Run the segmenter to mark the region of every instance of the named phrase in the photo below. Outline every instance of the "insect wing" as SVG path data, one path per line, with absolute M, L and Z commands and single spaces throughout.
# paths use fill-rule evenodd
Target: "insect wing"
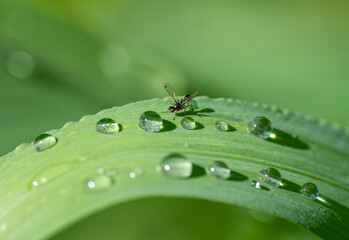
M 177 102 L 177 99 L 174 88 L 169 84 L 167 83 L 165 83 L 164 86 L 165 89 L 172 98 Z
M 193 93 L 189 96 L 192 98 L 193 98 L 198 95 L 199 92 L 197 91 Z

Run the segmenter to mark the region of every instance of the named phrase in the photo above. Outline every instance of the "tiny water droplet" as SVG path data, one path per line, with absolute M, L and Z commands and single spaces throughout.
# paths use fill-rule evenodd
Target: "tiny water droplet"
M 272 129 L 272 124 L 270 120 L 264 117 L 260 116 L 257 116 L 259 117 L 255 117 L 249 124 L 248 127 L 248 131 L 252 134 L 258 137 L 263 139 L 267 139 L 270 135 L 272 133 L 273 127 Z
M 251 186 L 255 188 L 260 189 L 261 187 L 261 185 L 259 181 L 257 181 L 253 180 L 252 182 L 251 180 Z
M 172 178 L 187 178 L 191 176 L 193 168 L 193 165 L 191 161 L 187 160 L 184 156 L 176 154 L 172 154 L 164 158 L 159 164 L 160 170 L 165 176 Z
M 36 151 L 40 152 L 48 149 L 52 147 L 56 144 L 58 140 L 53 136 L 49 134 L 41 134 L 36 138 L 34 142 L 34 146 L 36 150 Z
M 314 200 L 318 198 L 319 193 L 318 188 L 315 184 L 311 183 L 304 183 L 306 184 L 302 185 L 300 192 L 304 195 L 310 199 Z
M 281 185 L 281 175 L 279 171 L 277 169 L 273 168 L 266 168 L 262 170 L 261 170 L 259 175 L 261 180 L 262 180 L 268 184 L 272 186 L 273 186 L 277 187 Z
M 88 190 L 93 191 L 100 191 L 105 190 L 111 187 L 114 183 L 114 181 L 112 177 L 108 176 L 104 173 L 100 173 L 86 179 L 86 186 Z
M 132 180 L 133 179 L 137 178 L 143 175 L 143 170 L 138 168 L 134 169 L 129 172 L 129 176 Z
M 96 130 L 99 132 L 107 134 L 115 134 L 119 133 L 120 128 L 118 123 L 117 123 L 112 119 L 108 118 L 104 118 L 100 120 L 99 120 L 96 125 Z
M 35 190 L 40 187 L 47 183 L 52 182 L 67 173 L 81 166 L 82 162 L 78 160 L 74 161 L 67 161 L 56 164 L 46 168 L 40 171 L 34 176 L 29 184 L 29 189 L 31 190 Z
M 228 179 L 230 176 L 231 172 L 228 166 L 224 162 L 218 161 L 216 161 L 212 163 L 208 166 L 208 173 L 211 174 L 216 177 L 222 179 Z
M 228 123 L 223 120 L 219 120 L 215 122 L 215 128 L 220 131 L 228 131 L 229 126 Z
M 31 75 L 34 69 L 35 64 L 34 60 L 32 56 L 25 52 L 19 51 L 15 52 L 14 52 L 8 57 L 7 62 L 7 68 L 10 73 L 14 76 L 21 79 L 28 77 Z
M 184 129 L 191 130 L 195 129 L 196 123 L 193 118 L 189 117 L 185 117 L 181 120 L 180 124 Z
M 141 115 L 138 122 L 140 128 L 147 132 L 158 132 L 162 129 L 163 123 L 161 116 L 157 113 L 153 111 L 148 111 L 141 114 Z

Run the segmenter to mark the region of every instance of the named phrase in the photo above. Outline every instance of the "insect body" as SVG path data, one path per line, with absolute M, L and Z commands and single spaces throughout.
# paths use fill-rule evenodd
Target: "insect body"
M 195 92 L 189 95 L 187 95 L 182 99 L 178 99 L 176 96 L 174 88 L 169 84 L 165 82 L 164 87 L 165 89 L 175 102 L 173 105 L 168 108 L 168 111 L 173 112 L 175 112 L 175 115 L 173 119 L 175 119 L 175 118 L 177 111 L 179 111 L 183 109 L 185 114 L 185 109 L 188 107 L 190 107 L 193 112 L 193 108 L 191 104 L 189 103 L 188 102 L 198 94 L 198 91 Z

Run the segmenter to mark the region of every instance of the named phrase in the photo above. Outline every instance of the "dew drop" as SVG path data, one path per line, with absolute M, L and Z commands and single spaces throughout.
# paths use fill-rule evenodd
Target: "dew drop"
M 281 185 L 281 175 L 279 171 L 277 169 L 273 168 L 266 168 L 262 170 L 261 170 L 259 174 L 261 180 L 262 180 L 268 184 L 272 186 L 273 186 L 277 187 Z
M 58 141 L 55 137 L 49 134 L 41 134 L 36 138 L 34 142 L 34 146 L 36 150 L 36 151 L 40 152 L 48 149 L 54 146 Z
M 163 123 L 161 116 L 157 113 L 153 111 L 148 111 L 141 114 L 141 115 L 138 122 L 140 128 L 147 132 L 158 132 L 162 129 Z
M 260 116 L 259 116 L 257 117 L 256 117 L 249 123 L 248 128 L 249 133 L 250 133 L 258 137 L 263 139 L 267 139 L 269 137 L 273 130 L 272 125 L 270 120 L 264 117 Z
M 302 185 L 300 192 L 304 195 L 310 199 L 314 200 L 318 198 L 319 193 L 318 188 L 315 184 L 311 183 L 304 183 L 306 184 Z
M 223 120 L 219 120 L 215 122 L 215 128 L 220 131 L 228 131 L 229 125 Z
M 211 174 L 216 177 L 222 179 L 228 179 L 230 176 L 231 172 L 228 166 L 223 162 L 219 161 L 215 161 L 209 165 L 207 170 L 209 174 Z
M 113 119 L 107 118 L 103 118 L 97 122 L 96 129 L 99 132 L 107 134 L 115 134 L 119 133 L 120 128 L 118 123 L 116 123 Z
M 172 178 L 187 178 L 191 176 L 193 168 L 193 165 L 191 161 L 187 160 L 184 156 L 176 154 L 172 154 L 164 158 L 159 164 L 160 170 L 165 176 Z
M 34 60 L 32 56 L 25 52 L 20 51 L 16 51 L 11 54 L 8 58 L 6 64 L 9 73 L 18 78 L 22 79 L 30 76 L 34 70 L 34 66 L 35 66 Z
M 196 123 L 193 118 L 189 117 L 185 117 L 181 120 L 180 124 L 184 129 L 191 130 L 195 129 Z
M 100 173 L 86 179 L 85 181 L 86 185 L 86 188 L 91 191 L 100 191 L 105 190 L 111 187 L 114 183 L 114 181 L 112 177 L 104 173 Z
M 46 184 L 54 181 L 65 174 L 79 167 L 83 163 L 80 161 L 66 161 L 51 166 L 44 169 L 40 171 L 34 176 L 29 184 L 29 189 L 31 190 L 35 190 L 40 187 Z
M 261 185 L 259 181 L 257 181 L 253 180 L 252 182 L 251 180 L 251 186 L 255 188 L 260 189 L 261 187 Z
M 143 174 L 143 170 L 139 168 L 138 168 L 131 170 L 128 175 L 129 175 L 130 178 L 133 179 L 141 177 Z

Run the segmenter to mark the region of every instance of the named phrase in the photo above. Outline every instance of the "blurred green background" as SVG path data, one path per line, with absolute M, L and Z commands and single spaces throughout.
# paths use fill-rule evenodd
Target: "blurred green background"
M 349 123 L 349 1 L 264 1 L 218 0 L 214 1 L 180 0 L 175 1 L 165 0 L 102 0 L 98 1 L 58 0 L 0 0 L 0 130 L 1 134 L 0 155 L 6 154 L 22 142 L 30 142 L 41 133 L 54 128 L 60 128 L 66 121 L 76 121 L 86 114 L 93 114 L 105 108 L 140 100 L 166 96 L 163 86 L 164 81 L 171 83 L 181 96 L 196 90 L 202 95 L 214 97 L 229 97 L 275 105 L 306 114 L 348 127 Z M 166 205 L 173 200 L 160 200 Z M 216 205 L 204 203 L 213 209 Z M 144 199 L 139 205 L 148 204 Z

